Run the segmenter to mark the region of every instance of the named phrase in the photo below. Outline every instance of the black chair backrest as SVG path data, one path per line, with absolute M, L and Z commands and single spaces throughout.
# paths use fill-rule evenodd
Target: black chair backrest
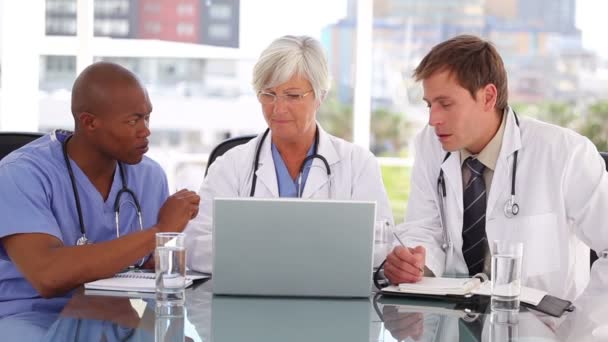
M 592 250 L 591 251 L 590 260 L 591 266 L 598 258 L 598 256 L 596 252 Z M 600 152 L 600 154 L 603 158 L 605 162 L 607 171 L 608 171 L 608 152 Z
M 208 160 L 205 172 L 205 176 L 207 175 L 209 167 L 215 160 L 217 158 L 232 148 L 239 145 L 244 144 L 248 142 L 252 139 L 258 135 L 246 135 L 242 136 L 230 138 L 222 142 L 215 147 L 210 154 Z
M 13 151 L 43 136 L 43 133 L 33 132 L 0 132 L 0 160 L 2 159 Z
M 608 170 L 608 152 L 600 152 L 600 154 L 603 158 L 606 164 L 607 172 Z

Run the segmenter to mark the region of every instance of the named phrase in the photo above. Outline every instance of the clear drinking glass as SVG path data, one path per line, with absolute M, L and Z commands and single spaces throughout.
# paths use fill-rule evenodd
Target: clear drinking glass
M 375 222 L 374 229 L 374 269 L 378 267 L 383 262 L 387 255 L 391 252 L 393 243 L 393 237 L 392 228 L 389 221 L 385 219 L 386 220 L 380 220 Z
M 519 340 L 519 335 L 518 326 L 519 320 L 518 318 L 519 312 L 515 311 L 502 311 L 491 311 L 490 316 L 490 334 L 489 342 L 511 342 Z
M 186 236 L 182 233 L 156 233 L 155 263 L 156 279 L 156 299 L 157 305 L 183 305 L 184 301 L 186 266 L 186 256 L 184 242 Z
M 519 298 L 521 290 L 521 271 L 523 252 L 523 243 L 519 242 L 502 240 L 494 240 L 491 245 L 491 252 L 492 256 L 491 263 L 491 279 L 492 283 L 491 290 L 491 310 L 519 311 Z
M 174 306 L 157 306 L 155 313 L 155 342 L 164 342 L 185 341 L 185 308 L 181 305 L 176 305 Z

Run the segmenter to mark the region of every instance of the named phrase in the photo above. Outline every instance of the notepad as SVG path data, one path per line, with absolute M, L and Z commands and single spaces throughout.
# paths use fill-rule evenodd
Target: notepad
M 398 290 L 402 292 L 435 295 L 456 295 L 463 296 L 470 293 L 475 289 L 479 287 L 481 283 L 480 279 L 476 278 L 449 278 L 427 277 L 423 277 L 423 279 L 416 283 L 403 283 L 398 285 Z
M 155 273 L 151 272 L 144 272 L 136 270 L 117 274 L 113 277 L 90 282 L 85 284 L 85 289 L 132 292 L 155 292 Z M 199 273 L 189 272 L 186 274 L 185 287 L 191 286 L 194 280 L 205 279 L 211 277 L 208 275 Z
M 491 296 L 491 282 L 482 280 L 478 278 L 452 278 L 430 277 L 423 277 L 422 280 L 416 283 L 404 283 L 396 286 L 392 285 L 382 289 L 382 293 L 389 295 L 415 296 L 462 299 L 473 297 L 474 295 L 487 296 Z M 558 317 L 565 311 L 571 311 L 573 308 L 570 301 L 564 300 L 550 295 L 543 291 L 529 287 L 521 286 L 520 301 L 529 307 L 542 312 Z
M 465 296 L 478 295 L 491 296 L 491 284 L 488 280 L 483 282 L 478 278 L 454 278 L 432 277 L 423 277 L 421 281 L 414 283 L 403 283 L 396 286 L 388 286 L 381 291 L 386 292 L 409 294 L 416 294 L 440 296 Z M 533 305 L 538 305 L 542 299 L 547 293 L 533 288 L 521 286 L 520 301 Z

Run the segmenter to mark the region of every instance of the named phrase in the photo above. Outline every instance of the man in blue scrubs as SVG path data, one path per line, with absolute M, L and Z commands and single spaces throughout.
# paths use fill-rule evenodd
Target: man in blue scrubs
M 181 232 L 189 220 L 197 215 L 199 198 L 194 192 L 183 190 L 169 197 L 166 177 L 159 164 L 144 156 L 148 149 L 149 121 L 152 107 L 145 89 L 134 74 L 122 67 L 111 63 L 100 62 L 87 67 L 77 78 L 72 89 L 72 112 L 75 122 L 75 132 L 55 131 L 15 151 L 0 161 L 0 326 L 3 336 L 19 336 L 20 340 L 40 338 L 69 298 L 72 290 L 87 282 L 111 276 L 129 266 L 146 263 L 143 267 L 153 267 L 153 259 L 147 260 L 155 245 L 155 232 Z M 115 221 L 114 204 L 119 191 L 125 186 L 131 190 L 141 205 L 142 225 L 139 224 L 134 198 L 126 193 L 121 195 L 118 227 Z M 76 202 L 81 206 L 82 221 L 89 244 L 76 245 L 83 235 Z M 66 155 L 73 172 L 73 179 L 70 178 Z M 120 171 L 121 164 L 124 169 L 124 183 Z

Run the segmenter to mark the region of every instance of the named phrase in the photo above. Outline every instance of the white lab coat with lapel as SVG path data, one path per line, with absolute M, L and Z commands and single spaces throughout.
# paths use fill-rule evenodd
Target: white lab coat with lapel
M 532 119 L 520 117 L 520 126 L 517 125 L 513 112 L 509 108 L 503 140 L 487 201 L 486 230 L 488 240 L 513 240 L 523 242 L 522 285 L 541 289 L 561 298 L 573 299 L 582 291 L 589 278 L 589 246 L 598 252 L 608 248 L 608 179 L 604 162 L 593 144 L 586 138 L 572 131 Z M 469 274 L 462 253 L 463 191 L 460 156 L 456 151 L 442 164 L 445 154 L 432 127 L 427 126 L 416 137 L 416 156 L 411 178 L 411 190 L 405 223 L 397 228 L 407 246 L 423 245 L 426 249 L 426 265 L 437 276 L 445 276 Z M 515 191 L 520 213 L 513 218 L 506 218 L 503 210 L 511 191 L 512 165 L 515 151 L 518 151 Z M 444 173 L 447 194 L 443 204 L 449 240 L 447 251 L 442 250 L 444 239 L 439 208 L 442 198 L 437 190 L 440 166 Z M 608 261 L 600 259 L 594 264 L 593 272 L 608 271 Z
M 326 158 L 331 170 L 331 191 L 326 170 L 321 160 L 314 158 L 301 198 L 310 199 L 327 199 L 331 193 L 331 199 L 349 200 L 376 201 L 376 221 L 387 220 L 393 225 L 393 218 L 387 195 L 383 183 L 378 162 L 372 153 L 358 146 L 328 134 L 319 127 L 319 140 L 318 153 Z M 213 199 L 217 197 L 249 197 L 252 183 L 253 167 L 256 150 L 262 134 L 245 144 L 235 147 L 213 162 L 198 194 L 201 198 L 198 216 L 189 223 L 185 230 L 188 266 L 192 269 L 203 272 L 211 272 L 212 264 L 212 211 Z M 276 172 L 271 150 L 271 132 L 263 142 L 260 154 L 255 197 L 272 198 L 279 198 Z

